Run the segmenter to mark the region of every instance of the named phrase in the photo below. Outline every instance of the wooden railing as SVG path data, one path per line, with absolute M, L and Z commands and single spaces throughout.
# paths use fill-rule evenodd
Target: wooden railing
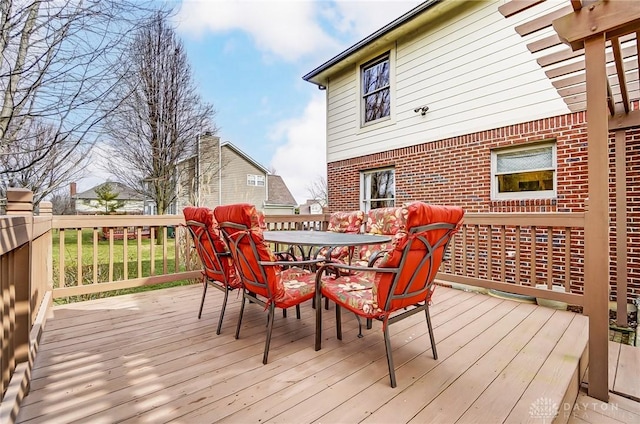
M 584 259 L 584 213 L 470 213 L 465 215 L 463 226 L 450 242 L 448 254 L 437 277 L 440 282 L 461 284 L 565 302 L 574 305 L 583 305 Z M 554 286 L 562 288 L 565 292 L 552 290 Z
M 33 196 L 30 191 L 18 189 L 9 189 L 7 193 L 7 217 L 0 218 L 0 282 L 2 309 L 2 322 L 3 330 L 0 334 L 1 349 L 0 412 L 0 423 L 13 422 L 17 412 L 15 407 L 25 395 L 28 389 L 30 372 L 38 348 L 38 344 L 46 321 L 47 312 L 52 303 L 51 288 L 51 240 L 50 236 L 51 206 L 50 202 L 42 202 L 40 206 L 41 216 L 33 216 L 32 200 Z
M 53 247 L 54 251 L 54 298 L 84 295 L 180 280 L 194 279 L 201 277 L 200 264 L 193 250 L 181 215 L 143 216 L 54 216 L 52 222 L 56 243 Z M 306 229 L 325 230 L 328 222 L 327 215 L 286 215 L 282 216 L 267 216 L 265 220 L 269 228 L 275 230 Z
M 181 280 L 197 279 L 201 276 L 200 265 L 191 248 L 182 216 L 176 215 L 144 216 L 121 215 L 119 216 L 54 216 L 52 222 L 55 243 L 53 247 L 54 277 L 53 293 L 55 298 L 92 294 Z

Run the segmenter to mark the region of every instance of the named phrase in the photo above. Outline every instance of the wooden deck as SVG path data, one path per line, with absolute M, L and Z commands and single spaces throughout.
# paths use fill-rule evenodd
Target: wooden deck
M 324 312 L 323 350 L 314 352 L 314 315 L 310 305 L 304 305 L 301 321 L 294 314 L 276 319 L 268 365 L 262 365 L 266 315 L 258 305 L 248 305 L 239 341 L 233 338 L 239 302 L 232 292 L 221 335 L 214 335 L 222 293 L 210 289 L 202 319 L 196 319 L 202 287 L 193 285 L 55 307 L 47 324 L 32 375 L 31 393 L 24 399 L 17 422 L 65 423 L 74 421 L 95 423 L 128 422 L 175 423 L 246 422 L 439 422 L 443 423 L 548 422 L 548 405 L 575 401 L 581 374 L 579 363 L 587 342 L 587 318 L 576 314 L 438 286 L 432 311 L 439 360 L 432 359 L 424 316 L 419 314 L 390 327 L 399 387 L 390 388 L 381 326 L 377 321 L 363 338 L 357 338 L 357 321 L 349 314 L 343 314 L 343 341 L 336 340 L 334 310 Z

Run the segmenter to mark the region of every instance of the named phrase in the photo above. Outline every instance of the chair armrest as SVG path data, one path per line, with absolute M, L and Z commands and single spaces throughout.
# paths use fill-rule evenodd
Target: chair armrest
M 282 251 L 280 252 L 273 252 L 276 257 L 278 261 L 287 262 L 292 261 L 290 262 L 295 262 L 297 259 L 291 252 L 287 251 Z
M 380 251 L 375 251 L 371 256 L 368 262 L 368 267 L 373 267 L 376 261 L 384 257 L 383 255 L 387 253 L 389 251 L 385 250 L 378 250 Z

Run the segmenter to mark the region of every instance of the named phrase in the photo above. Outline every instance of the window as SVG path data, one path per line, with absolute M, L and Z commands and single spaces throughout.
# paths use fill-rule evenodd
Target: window
M 554 198 L 556 194 L 556 146 L 555 141 L 553 143 L 541 144 L 513 149 L 493 150 L 491 154 L 492 180 L 492 199 L 498 200 L 503 199 L 519 199 Z
M 265 176 L 263 175 L 257 175 L 247 174 L 247 185 L 250 186 L 261 186 L 261 187 L 265 186 Z
M 386 54 L 371 61 L 361 67 L 361 75 L 362 115 L 364 124 L 384 118 L 389 117 L 391 109 L 390 76 L 390 56 L 387 52 Z
M 395 206 L 395 169 L 380 169 L 378 170 L 361 172 L 361 202 L 362 208 L 365 212 L 377 208 Z

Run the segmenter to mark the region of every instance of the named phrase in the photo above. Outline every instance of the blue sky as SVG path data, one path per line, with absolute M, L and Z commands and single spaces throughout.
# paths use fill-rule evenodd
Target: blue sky
M 187 49 L 195 81 L 204 100 L 213 103 L 217 113 L 215 119 L 221 139 L 232 143 L 263 165 L 281 175 L 297 201 L 302 204 L 308 196 L 308 186 L 326 173 L 325 136 L 326 132 L 325 109 L 325 92 L 302 80 L 302 76 L 350 46 L 419 4 L 417 0 L 356 1 L 350 0 L 327 1 L 297 0 L 278 1 L 270 0 L 183 0 L 175 19 L 176 28 Z

